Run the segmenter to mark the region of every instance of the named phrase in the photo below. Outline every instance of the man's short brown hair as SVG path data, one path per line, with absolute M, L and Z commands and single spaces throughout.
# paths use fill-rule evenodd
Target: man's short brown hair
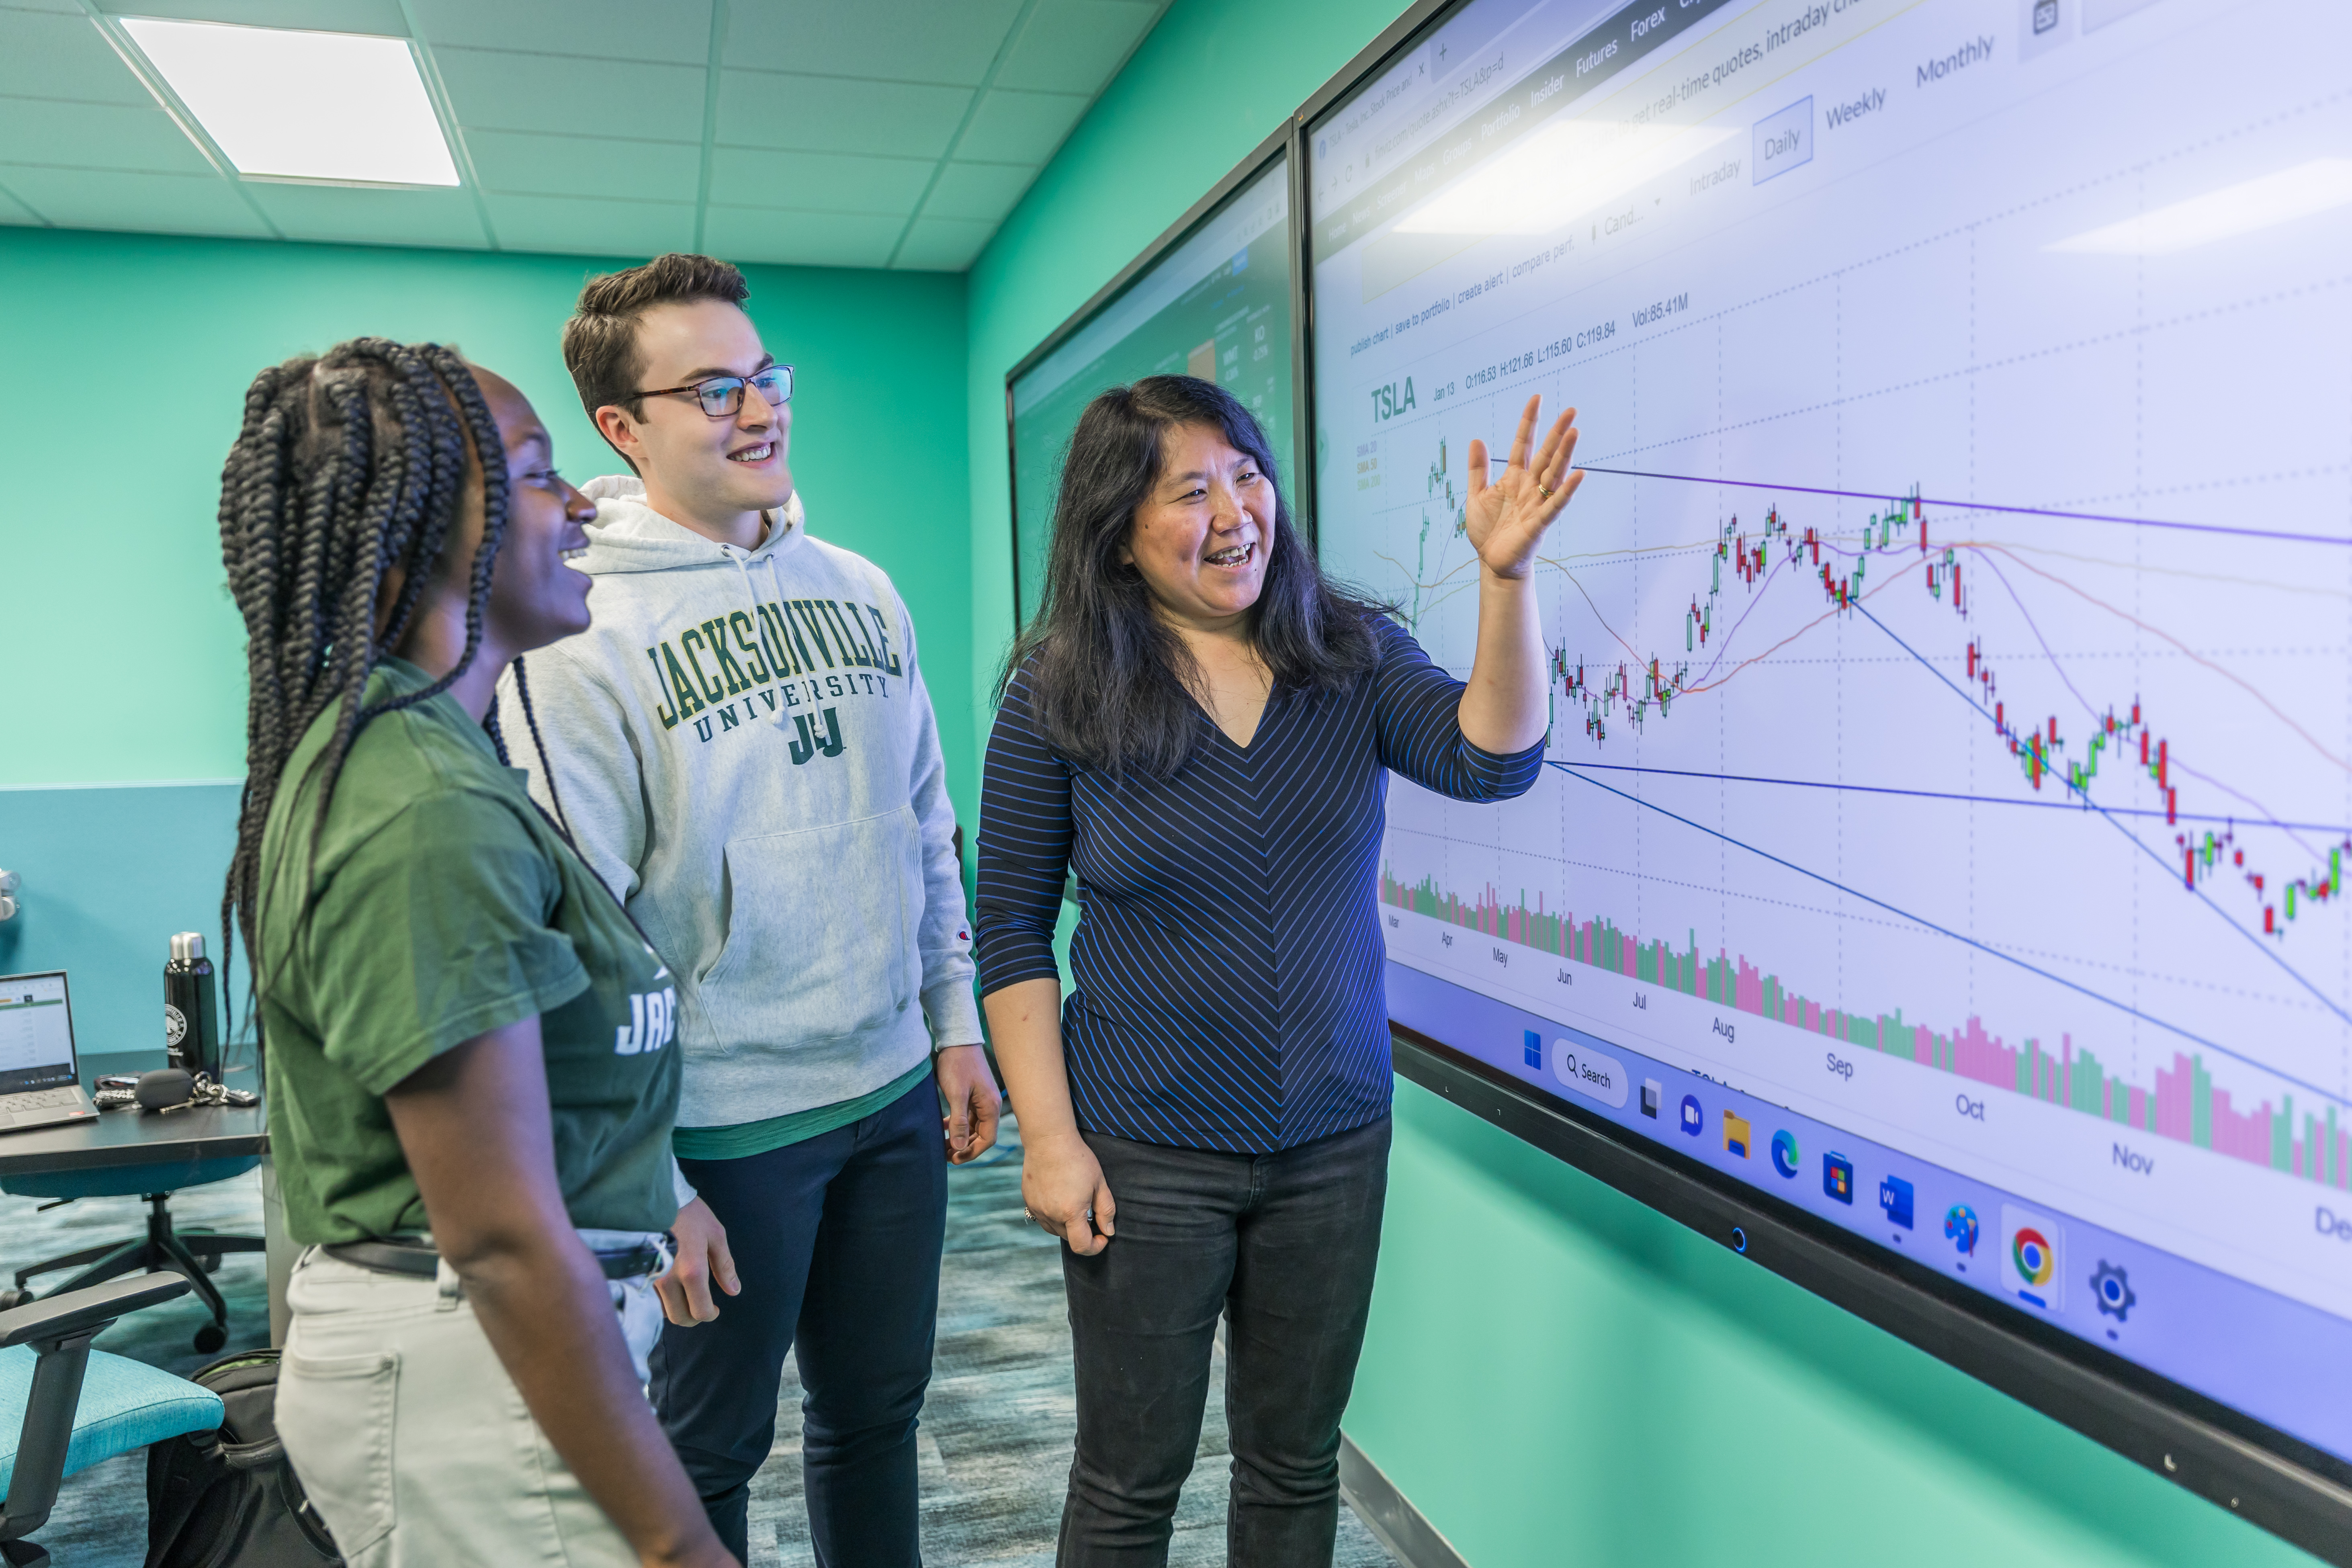
M 712 300 L 740 305 L 749 296 L 748 285 L 736 267 L 706 255 L 669 252 L 641 266 L 592 279 L 583 289 L 561 339 L 563 359 L 592 421 L 597 408 L 609 405 L 624 405 L 634 416 L 642 417 L 642 401 L 636 397 L 645 366 L 637 343 L 637 329 L 646 312 L 659 305 Z

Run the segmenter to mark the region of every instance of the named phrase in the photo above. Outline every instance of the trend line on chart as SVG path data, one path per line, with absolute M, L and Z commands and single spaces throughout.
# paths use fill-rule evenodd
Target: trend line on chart
M 2254 529 L 2233 525 L 2200 523 L 2057 509 L 1916 496 L 1922 504 L 1950 511 L 1984 512 L 2042 517 L 2327 545 L 2352 546 L 2352 537 Z M 1822 496 L 1878 501 L 1885 492 L 1770 483 L 1763 481 L 1633 470 L 1584 464 L 1579 466 L 1588 473 Z
M 2323 1094 L 2321 1113 L 2305 1110 L 2298 1125 L 2292 1092 L 2240 1111 L 2229 1089 L 2215 1086 L 2201 1053 L 2174 1052 L 2172 1068 L 2156 1069 L 2153 1087 L 2131 1083 L 2064 1033 L 2056 1054 L 2031 1036 L 2014 1047 L 1989 1030 L 1979 1015 L 1946 1032 L 1904 1020 L 1902 1009 L 1866 1016 L 1802 995 L 1740 953 L 1702 958 L 1695 929 L 1678 952 L 1665 938 L 1645 941 L 1605 918 L 1545 910 L 1540 892 L 1530 909 L 1524 890 L 1508 905 L 1490 883 L 1468 900 L 1426 878 L 1407 885 L 1384 866 L 1379 892 L 1381 902 L 1488 936 L 2032 1099 L 2332 1187 L 2352 1187 L 2352 1125 Z
M 2077 812 L 2083 808 L 2080 802 L 2035 799 L 1821 780 L 1579 761 L 1578 768 L 1741 784 L 1884 795 L 1995 806 Z M 2270 826 L 2335 835 L 2352 836 L 2352 829 L 2335 823 L 2280 822 Z M 2176 814 L 2180 821 L 2234 824 L 2235 816 L 2220 814 L 2197 815 L 2183 810 Z M 2140 807 L 2105 806 L 2112 816 L 2147 817 L 2166 816 L 2165 811 Z

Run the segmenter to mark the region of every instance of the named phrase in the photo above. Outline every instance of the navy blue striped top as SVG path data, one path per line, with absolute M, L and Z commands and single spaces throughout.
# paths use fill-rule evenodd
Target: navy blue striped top
M 1273 1152 L 1363 1126 L 1388 1112 L 1392 1089 L 1376 884 L 1389 769 L 1455 799 L 1492 802 L 1523 794 L 1541 768 L 1541 744 L 1509 757 L 1486 752 L 1465 740 L 1456 716 L 1464 685 L 1433 665 L 1409 633 L 1381 619 L 1378 667 L 1343 691 L 1318 694 L 1276 686 L 1249 747 L 1235 746 L 1202 711 L 1200 736 L 1186 765 L 1163 781 L 1131 774 L 1121 784 L 1055 753 L 1034 726 L 1025 676 L 1016 675 L 1000 708 L 985 762 L 978 858 L 976 956 L 983 994 L 1028 979 L 1058 976 L 1052 943 L 1067 868 L 1075 870 L 1083 913 L 1071 949 L 1073 984 L 1063 1011 L 1063 1042 L 1076 1119 L 1081 1129 L 1160 1145 L 1245 1152 Z

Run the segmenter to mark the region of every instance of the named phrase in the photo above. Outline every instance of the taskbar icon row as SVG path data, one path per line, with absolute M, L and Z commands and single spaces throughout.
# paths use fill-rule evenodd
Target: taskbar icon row
M 2064 1308 L 2064 1227 L 2053 1217 L 2005 1201 L 2000 1203 L 2000 1237 L 1997 1261 L 2001 1292 L 2048 1313 Z M 1917 1229 L 1919 1201 L 1917 1182 L 1889 1171 L 1879 1175 L 1875 1199 L 1894 1245 Z M 1953 1250 L 1952 1265 L 1961 1274 L 1970 1273 L 1983 1238 L 1983 1225 L 1975 1205 L 1958 1200 L 1944 1210 L 1942 1237 Z M 2097 1313 L 2123 1324 L 2138 1300 L 2125 1268 L 2103 1258 L 2087 1280 Z M 1830 1203 L 1851 1207 L 1856 1203 L 1856 1163 L 1843 1152 L 1827 1149 L 1820 1156 L 1821 1192 Z M 1754 1118 L 1730 1107 L 1718 1107 L 1716 1122 L 1723 1152 L 1732 1160 L 1754 1159 L 1757 1143 Z M 1797 1181 L 1805 1166 L 1798 1133 L 1783 1127 L 1764 1142 L 1772 1170 L 1783 1180 Z M 1695 1140 L 1707 1137 L 1711 1121 L 1697 1093 L 1684 1093 L 1674 1115 L 1681 1133 Z M 1665 1089 L 1658 1079 L 1642 1080 L 1639 1109 L 1645 1118 L 1664 1121 Z

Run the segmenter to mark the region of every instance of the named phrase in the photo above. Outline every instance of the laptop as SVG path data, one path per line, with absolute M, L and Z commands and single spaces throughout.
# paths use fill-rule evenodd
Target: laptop
M 65 971 L 0 976 L 0 1133 L 94 1119 L 100 1112 L 79 1082 Z

